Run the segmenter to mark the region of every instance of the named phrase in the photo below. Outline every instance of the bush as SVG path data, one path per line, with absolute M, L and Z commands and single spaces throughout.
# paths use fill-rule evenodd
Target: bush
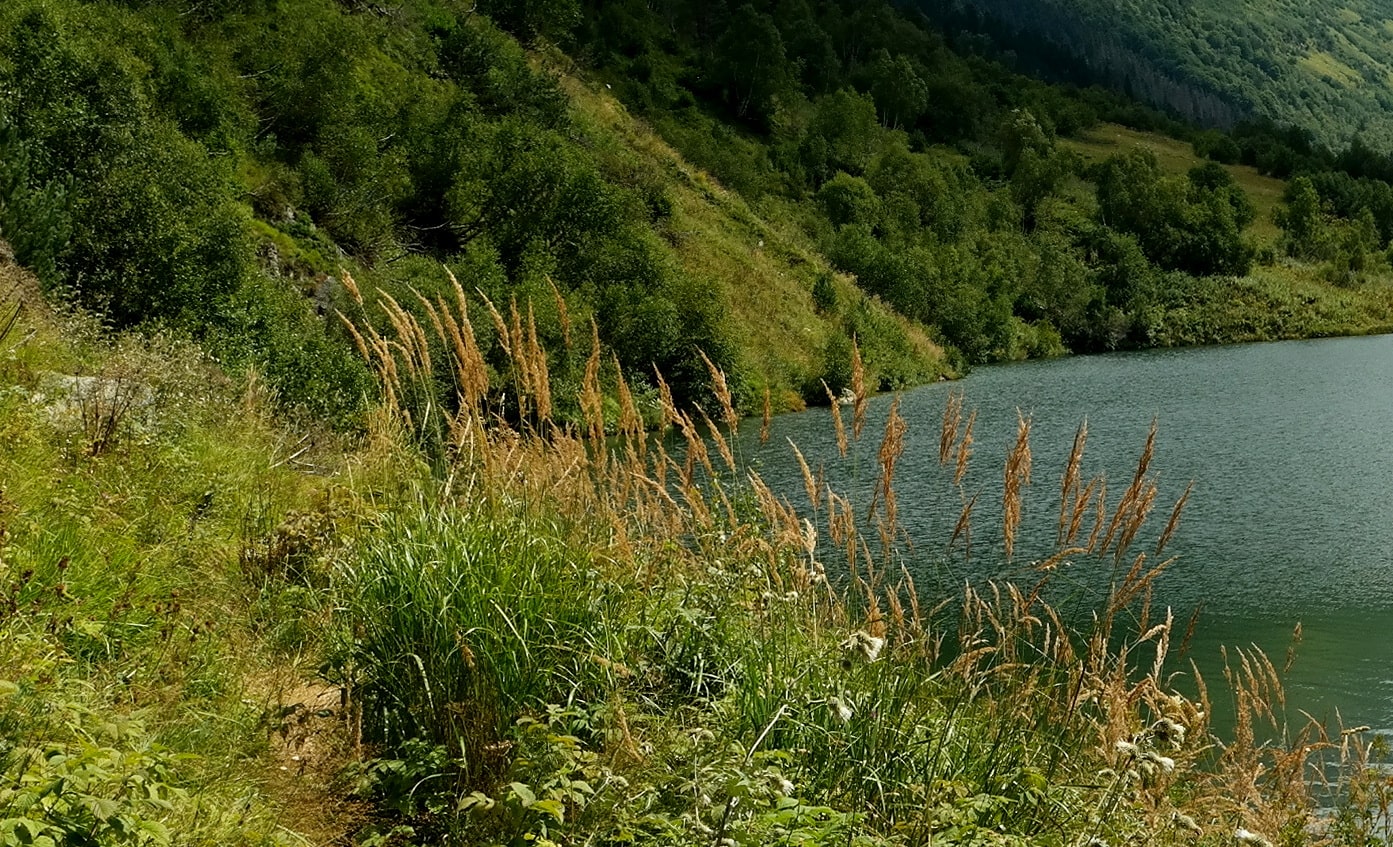
M 60 181 L 39 182 L 33 172 L 30 147 L 0 112 L 0 237 L 9 243 L 18 262 L 33 271 L 45 285 L 51 288 L 60 282 L 59 268 L 65 259 L 71 232 L 71 220 L 67 204 L 68 185 Z
M 233 370 L 257 369 L 275 392 L 280 405 L 342 427 L 351 427 L 359 423 L 359 416 L 377 391 L 364 363 L 332 315 L 316 318 L 300 294 L 271 279 L 255 278 L 222 303 L 206 334 L 205 343 L 220 363 Z
M 880 202 L 875 192 L 863 179 L 840 172 L 818 190 L 816 199 L 823 212 L 835 227 L 852 224 L 875 225 L 879 216 Z
M 608 654 L 617 587 L 608 588 L 578 549 L 558 546 L 554 527 L 530 524 L 528 519 L 483 513 L 465 514 L 423 505 L 389 519 L 342 573 L 347 629 L 341 633 L 334 665 L 362 703 L 365 733 L 395 749 L 415 738 L 443 747 L 459 758 L 465 786 L 479 788 L 498 776 L 506 760 L 492 752 L 520 716 L 545 710 L 547 703 L 603 700 L 608 671 L 591 657 Z

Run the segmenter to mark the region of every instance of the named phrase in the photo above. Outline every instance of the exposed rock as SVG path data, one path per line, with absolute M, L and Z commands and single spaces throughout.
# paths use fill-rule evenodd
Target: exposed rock
M 148 385 L 128 377 L 70 375 L 50 372 L 41 375 L 37 391 L 30 397 L 34 403 L 44 408 L 51 420 L 56 422 L 74 419 L 94 423 L 105 418 L 114 426 L 148 410 L 154 404 L 154 395 Z

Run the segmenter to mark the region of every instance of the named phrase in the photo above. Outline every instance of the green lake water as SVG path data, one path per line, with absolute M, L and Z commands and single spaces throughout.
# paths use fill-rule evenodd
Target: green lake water
M 1300 709 L 1318 718 L 1393 732 L 1393 335 L 1083 357 L 978 369 L 960 383 L 931 385 L 901 395 L 901 412 L 910 426 L 895 478 L 901 520 L 914 548 L 910 568 L 927 570 L 921 581 L 1001 578 L 1034 582 L 1028 563 L 1052 552 L 1060 480 L 1076 427 L 1086 417 L 1090 429 L 1083 473 L 1107 475 L 1113 505 L 1132 476 L 1153 417 L 1159 424 L 1153 468 L 1161 490 L 1148 532 L 1133 550 L 1150 550 L 1177 497 L 1193 479 L 1194 491 L 1167 554 L 1179 558 L 1157 584 L 1154 607 L 1171 607 L 1182 622 L 1198 608 L 1199 625 L 1187 651 L 1218 690 L 1221 646 L 1260 646 L 1281 667 L 1297 622 L 1304 632 L 1287 680 L 1288 714 L 1298 722 Z M 876 474 L 875 457 L 891 398 L 874 398 L 862 440 L 848 460 L 839 459 L 828 409 L 777 417 L 768 444 L 758 444 L 758 422 L 746 422 L 738 439 L 741 457 L 805 514 L 808 502 L 787 439 L 795 441 L 815 468 L 821 465 L 834 489 L 851 493 L 864 512 Z M 941 556 L 964 497 L 938 462 L 939 425 L 948 392 L 964 392 L 966 410 L 977 409 L 974 457 L 964 491 L 980 494 L 973 521 L 974 547 L 970 561 Z M 1002 463 L 1015 434 L 1017 411 L 1033 419 L 1033 477 L 1014 563 L 1006 563 L 999 548 Z M 1078 596 L 1107 582 L 1104 565 L 1079 560 L 1056 575 L 1056 590 Z

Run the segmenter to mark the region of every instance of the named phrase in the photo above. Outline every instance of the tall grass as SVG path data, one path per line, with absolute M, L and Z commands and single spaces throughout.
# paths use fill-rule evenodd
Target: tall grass
M 433 824 L 469 843 L 507 843 L 520 837 L 568 842 L 861 844 L 1227 842 L 1240 830 L 1274 842 L 1301 842 L 1315 825 L 1307 782 L 1317 755 L 1336 740 L 1282 722 L 1280 677 L 1260 651 L 1237 653 L 1228 679 L 1240 716 L 1234 738 L 1211 735 L 1208 681 L 1187 668 L 1197 695 L 1179 693 L 1170 648 L 1184 636 L 1171 612 L 1150 607 L 1151 587 L 1172 562 L 1162 555 L 1181 518 L 1189 490 L 1168 511 L 1155 544 L 1136 552 L 1155 509 L 1154 426 L 1117 501 L 1109 504 L 1106 480 L 1080 475 L 1088 428 L 1079 427 L 1059 488 L 1055 546 L 1037 559 L 1026 584 L 915 585 L 900 532 L 893 480 L 907 425 L 893 404 L 878 451 L 879 475 L 865 513 L 831 490 L 793 447 L 803 472 L 806 512 L 795 508 L 739 462 L 711 418 L 675 407 L 659 381 L 663 420 L 683 447 L 671 452 L 630 417 L 611 441 L 599 389 L 600 352 L 594 340 L 579 403 L 587 420 L 574 432 L 546 414 L 547 370 L 530 344 L 526 306 L 509 306 L 509 319 L 492 312 L 513 339 L 515 390 L 535 398 L 519 419 L 485 418 L 485 398 L 466 387 L 464 354 L 447 365 L 420 356 L 425 331 L 403 312 L 392 339 L 363 330 L 361 348 L 388 385 L 389 423 L 421 439 L 444 439 L 441 480 L 383 525 L 341 572 L 340 664 L 362 715 L 364 741 L 405 760 L 422 739 L 437 752 L 427 776 L 460 803 L 433 807 Z M 1108 576 L 1106 593 L 1088 618 L 1069 617 L 1045 601 L 1056 570 L 1092 566 Z M 1011 557 L 1033 455 L 1030 422 L 1022 417 L 1006 464 L 1002 538 Z M 950 394 L 938 452 L 960 491 L 970 469 L 975 418 Z M 866 418 L 866 387 L 855 355 L 851 426 L 836 420 L 840 442 L 860 441 Z M 457 408 L 423 407 L 421 386 L 438 379 L 433 367 L 455 375 Z M 468 332 L 463 291 L 457 304 L 437 303 L 436 333 Z M 732 428 L 739 423 L 715 368 L 716 414 Z M 973 500 L 967 497 L 952 542 L 971 534 Z M 468 351 L 471 339 L 461 336 L 445 348 Z M 1348 832 L 1373 832 L 1356 814 Z
M 343 646 L 350 690 L 363 705 L 362 728 L 370 737 L 396 744 L 420 737 L 447 748 L 461 765 L 461 775 L 467 782 L 497 770 L 499 747 L 517 716 L 550 703 L 566 703 L 582 693 L 591 697 L 613 685 L 623 665 L 605 658 L 613 654 L 615 609 L 623 589 L 605 583 L 596 566 L 558 538 L 557 528 L 527 517 L 498 515 L 490 518 L 423 503 L 389 517 L 341 576 L 352 588 L 345 600 L 352 642 Z

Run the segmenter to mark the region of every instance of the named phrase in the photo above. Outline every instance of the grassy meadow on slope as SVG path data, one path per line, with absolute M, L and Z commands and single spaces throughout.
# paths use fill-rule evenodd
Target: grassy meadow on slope
M 684 161 L 679 154 L 596 83 L 587 84 L 568 73 L 560 81 L 580 119 L 592 123 L 597 134 L 627 154 L 629 160 L 663 182 L 671 202 L 671 215 L 665 233 L 682 268 L 695 277 L 710 280 L 728 306 L 726 323 L 731 337 L 741 339 L 745 365 L 782 391 L 807 390 L 809 375 L 837 373 L 850 363 L 829 361 L 826 354 L 849 335 L 855 335 L 865 348 L 878 387 L 884 390 L 909 386 L 949 373 L 944 353 L 919 327 L 905 320 L 877 300 L 867 297 L 843 275 L 835 275 L 815 246 L 798 228 L 778 228 L 750 208 L 739 195 L 722 187 L 706 173 Z M 820 280 L 832 291 L 831 303 L 818 304 L 812 295 Z M 802 404 L 801 398 L 782 398 L 776 409 Z
M 1141 147 L 1154 153 L 1163 169 L 1174 174 L 1184 173 L 1205 163 L 1206 159 L 1196 153 L 1193 144 L 1160 134 L 1132 129 L 1124 126 L 1105 123 L 1088 130 L 1077 137 L 1061 140 L 1063 146 L 1076 152 L 1089 164 L 1096 164 L 1131 148 Z M 1263 247 L 1277 247 L 1281 234 L 1273 215 L 1284 200 L 1286 185 L 1284 181 L 1261 173 L 1254 167 L 1226 163 L 1225 168 L 1254 206 L 1255 216 L 1247 232 Z
M 1244 234 L 1267 259 L 1241 278 L 1198 281 L 1169 293 L 1153 327 L 1151 342 L 1158 346 L 1181 346 L 1241 340 L 1256 341 L 1393 331 L 1393 270 L 1376 264 L 1353 285 L 1331 284 L 1340 275 L 1333 264 L 1277 258 L 1284 249 L 1284 232 L 1278 223 L 1288 196 L 1288 182 L 1261 173 L 1251 166 L 1228 164 L 1222 165 L 1256 211 Z M 1078 154 L 1084 162 L 1095 166 L 1130 150 L 1143 150 L 1153 155 L 1162 171 L 1178 178 L 1208 161 L 1196 153 L 1193 145 L 1168 136 L 1105 123 L 1074 138 L 1060 140 L 1060 146 Z M 1082 201 L 1093 202 L 1091 185 L 1080 183 Z
M 232 383 L 193 343 L 171 337 L 113 339 L 90 317 L 50 314 L 37 299 L 37 282 L 0 262 L 0 288 L 6 321 L 0 334 L 0 587 L 0 844 L 102 844 L 305 844 L 286 827 L 287 815 L 272 790 L 294 752 L 283 746 L 298 713 L 284 710 L 309 677 L 302 646 L 314 631 L 318 606 L 307 583 L 285 582 L 285 570 L 317 567 L 313 559 L 338 543 L 351 511 L 329 511 L 340 503 L 336 485 L 306 467 L 343 467 L 330 439 L 317 447 L 274 422 L 264 386 Z M 309 807 L 295 823 L 311 836 L 332 810 Z

